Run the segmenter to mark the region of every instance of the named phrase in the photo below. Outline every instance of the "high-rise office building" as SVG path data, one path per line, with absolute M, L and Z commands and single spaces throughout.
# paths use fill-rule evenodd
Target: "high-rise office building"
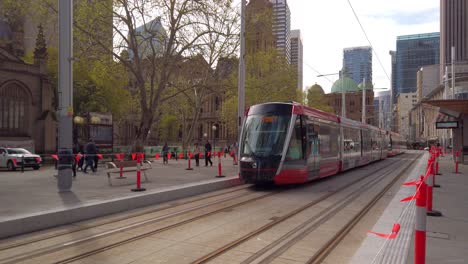
M 453 96 L 457 99 L 468 99 L 468 83 L 466 80 L 466 76 L 468 76 L 468 1 L 464 0 L 441 0 L 440 5 L 440 25 L 441 31 L 440 38 L 440 78 L 442 79 L 445 73 L 446 65 L 448 72 L 448 78 L 452 78 L 451 74 L 452 72 L 451 66 L 452 52 L 452 47 L 455 48 L 454 56 L 455 66 L 455 88 L 453 92 L 449 92 L 449 99 Z M 451 87 L 450 83 L 448 86 Z
M 293 65 L 297 70 L 297 82 L 298 86 L 297 88 L 302 90 L 303 86 L 303 49 L 302 40 L 300 32 L 300 30 L 292 30 L 291 33 L 291 52 L 290 56 L 291 60 L 291 65 Z
M 162 18 L 158 17 L 145 24 L 140 26 L 135 29 L 135 37 L 139 55 L 140 58 L 147 58 L 162 57 L 163 53 L 166 46 L 167 34 L 161 23 L 161 19 Z M 134 59 L 134 52 L 130 49 L 128 50 L 130 59 Z
M 372 84 L 372 51 L 371 47 L 368 46 L 364 47 L 359 47 L 345 48 L 343 51 L 343 68 L 348 76 L 352 79 L 357 83 L 362 83 L 365 77 L 367 84 Z
M 389 55 L 391 56 L 391 87 L 390 92 L 391 90 L 392 105 L 395 104 L 396 104 L 396 96 L 394 95 L 398 94 L 396 92 L 396 51 L 391 51 L 393 50 L 389 51 Z
M 395 68 L 396 86 L 393 95 L 394 102 L 400 93 L 409 93 L 416 92 L 417 82 L 417 72 L 422 66 L 427 65 L 439 64 L 440 33 L 434 33 L 419 34 L 399 36 L 398 35 L 396 44 L 397 48 L 396 53 L 396 63 Z
M 276 47 L 281 53 L 285 55 L 287 62 L 290 63 L 290 50 L 291 46 L 290 41 L 290 25 L 291 15 L 289 7 L 286 0 L 269 0 L 273 5 L 273 33 L 275 36 L 276 42 L 275 40 Z
M 464 0 L 440 0 L 440 26 L 441 30 L 440 35 L 440 59 L 441 65 L 451 62 L 451 47 L 454 46 L 456 50 L 455 53 L 455 61 L 468 61 L 468 1 Z
M 374 97 L 374 109 L 376 118 L 378 121 L 377 123 L 379 127 L 384 129 L 391 130 L 391 120 L 392 114 L 391 109 L 392 111 L 391 96 L 391 91 L 387 90 L 389 91 L 381 91 L 376 93 L 376 97 Z

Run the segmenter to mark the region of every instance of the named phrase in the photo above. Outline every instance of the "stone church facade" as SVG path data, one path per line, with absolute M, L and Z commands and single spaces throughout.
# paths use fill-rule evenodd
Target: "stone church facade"
M 51 85 L 46 73 L 47 51 L 43 37 L 42 29 L 40 29 L 36 43 L 36 47 L 34 53 L 34 63 L 30 64 L 26 63 L 14 54 L 16 53 L 8 43 L 8 32 L 3 32 L 2 39 L 0 43 L 0 146 L 9 147 L 23 147 L 28 149 L 37 153 L 55 153 L 56 149 L 56 134 L 57 120 L 55 114 L 55 90 Z

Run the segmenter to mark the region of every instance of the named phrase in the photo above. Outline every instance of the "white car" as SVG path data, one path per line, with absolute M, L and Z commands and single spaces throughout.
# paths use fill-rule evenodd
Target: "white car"
M 24 168 L 28 167 L 32 167 L 34 170 L 38 170 L 40 168 L 42 160 L 40 156 L 35 154 L 31 153 L 25 149 L 21 148 L 6 148 L 0 147 L 0 168 L 5 166 L 9 170 L 15 170 L 24 166 Z

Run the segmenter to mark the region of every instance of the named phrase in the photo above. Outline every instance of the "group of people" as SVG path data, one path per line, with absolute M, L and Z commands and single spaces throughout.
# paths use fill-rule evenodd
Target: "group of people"
M 212 154 L 212 147 L 209 141 L 207 140 L 204 146 L 205 166 L 208 166 L 208 164 L 213 165 L 213 163 L 211 159 Z M 195 143 L 194 146 L 193 150 L 196 165 L 198 168 L 200 158 L 198 154 L 199 152 L 200 154 L 202 150 L 199 144 L 200 143 Z M 165 143 L 162 149 L 163 159 L 163 164 L 168 164 L 168 161 L 169 147 L 167 143 Z M 232 145 L 226 145 L 224 148 L 224 157 L 232 150 L 236 148 L 234 144 Z M 174 148 L 174 151 L 170 154 L 175 157 L 177 161 L 177 150 L 178 149 Z
M 87 169 L 90 168 L 93 172 L 97 172 L 98 160 L 98 149 L 93 139 L 90 139 L 84 146 L 77 143 L 75 145 L 73 148 L 73 154 L 81 158 L 77 161 L 76 157 L 73 160 L 72 169 L 73 173 L 73 177 L 76 177 L 76 171 L 79 170 L 84 171 L 82 172 L 87 173 Z M 84 164 L 84 169 L 83 167 Z

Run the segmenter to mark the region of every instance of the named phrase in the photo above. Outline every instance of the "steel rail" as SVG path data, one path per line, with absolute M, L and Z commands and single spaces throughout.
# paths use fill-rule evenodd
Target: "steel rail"
M 0 246 L 0 252 L 18 247 L 24 246 L 26 245 L 44 241 L 62 236 L 67 235 L 86 230 L 99 227 L 110 224 L 114 224 L 123 221 L 127 221 L 130 219 L 139 217 L 148 214 L 160 212 L 169 209 L 180 206 L 198 202 L 212 198 L 243 190 L 251 187 L 251 185 L 247 185 L 240 188 L 236 188 L 235 190 L 231 190 L 217 194 L 210 195 L 205 197 L 202 197 L 188 201 L 183 204 L 178 204 L 174 205 L 174 201 L 168 202 L 169 204 L 155 209 L 147 210 L 142 209 L 143 211 L 132 214 L 111 219 L 102 222 L 98 224 L 87 226 L 73 228 L 73 230 L 68 230 L 61 232 L 56 233 L 16 243 L 5 245 L 7 246 Z M 116 213 L 119 214 L 126 212 Z M 67 224 L 72 226 L 73 224 Z M 5 239 L 8 240 L 8 238 Z
M 338 193 L 348 188 L 353 185 L 358 183 L 374 174 L 375 170 L 369 173 L 362 176 L 358 179 L 353 181 L 347 185 L 343 186 L 332 192 L 328 193 L 309 203 L 271 222 L 231 242 L 211 252 L 192 262 L 192 264 L 205 263 L 226 252 L 236 246 L 261 233 L 296 215 L 301 212 Z M 383 170 L 399 162 L 398 160 L 378 169 L 377 171 Z
M 283 236 L 242 262 L 243 264 L 250 263 L 270 263 L 271 261 L 279 256 L 295 244 L 303 239 L 322 225 L 333 218 L 338 213 L 365 193 L 368 187 L 372 186 L 386 179 L 388 175 L 392 174 L 393 170 L 390 170 L 369 181 L 354 191 L 333 204 L 325 208 L 315 215 L 304 222 Z M 406 166 L 402 168 L 400 167 L 402 173 L 411 165 L 412 161 L 408 161 Z M 400 171 L 395 178 L 399 177 Z M 375 198 L 374 196 L 371 200 Z
M 343 227 L 316 252 L 306 263 L 311 264 L 321 263 L 331 252 L 353 228 L 367 213 L 381 198 L 404 174 L 413 164 L 412 162 L 408 162 L 410 163 L 388 184 L 371 200 L 366 205 L 361 211 L 357 214 Z M 415 160 L 423 154 L 419 154 L 414 160 Z

